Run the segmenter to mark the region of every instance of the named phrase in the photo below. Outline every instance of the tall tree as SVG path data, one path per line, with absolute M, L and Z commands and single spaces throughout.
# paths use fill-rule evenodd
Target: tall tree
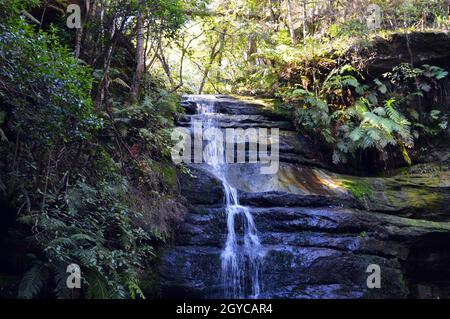
M 295 28 L 293 15 L 293 11 L 292 0 L 287 0 L 287 11 L 288 25 L 291 38 L 292 42 L 294 45 L 297 44 L 297 38 Z
M 225 44 L 225 40 L 227 31 L 223 29 L 220 33 L 219 37 L 216 41 L 212 47 L 211 52 L 209 57 L 209 61 L 204 71 L 203 75 L 202 80 L 199 87 L 198 94 L 202 94 L 205 85 L 208 78 L 209 73 L 216 59 L 222 52 L 224 48 Z
M 142 76 L 145 69 L 145 57 L 144 59 L 145 51 L 145 40 L 143 16 L 142 12 L 140 11 L 137 17 L 136 30 L 136 56 L 135 58 L 136 62 L 136 66 L 130 91 L 131 95 L 131 100 L 135 102 L 138 98 L 140 85 Z

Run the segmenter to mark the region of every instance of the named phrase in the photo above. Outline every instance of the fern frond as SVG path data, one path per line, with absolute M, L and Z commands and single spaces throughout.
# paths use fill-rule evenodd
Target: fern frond
M 37 296 L 40 291 L 44 285 L 44 282 L 48 279 L 48 275 L 45 271 L 45 264 L 40 261 L 35 261 L 32 267 L 26 272 L 21 281 L 19 285 L 18 294 L 18 298 L 23 299 L 31 299 Z
M 404 144 L 402 143 L 401 142 L 402 154 L 405 160 L 408 164 L 408 165 L 412 165 L 412 161 L 406 148 Z
M 88 281 L 89 283 L 87 291 L 87 298 L 90 299 L 109 299 L 111 295 L 110 294 L 110 288 L 108 285 L 107 281 L 99 272 L 95 271 L 90 271 L 87 276 L 88 276 Z
M 67 279 L 68 273 L 66 272 L 66 268 L 62 266 L 59 267 L 55 266 L 56 267 L 52 267 L 54 279 L 56 283 L 56 286 L 54 290 L 55 294 L 58 299 L 70 299 L 71 297 L 71 292 L 67 287 Z
M 357 142 L 363 137 L 364 133 L 362 128 L 358 127 L 359 128 L 355 128 L 349 135 L 350 139 L 354 142 Z
M 120 78 L 116 78 L 111 81 L 111 82 L 119 85 L 125 88 L 130 89 L 130 87 L 125 81 Z

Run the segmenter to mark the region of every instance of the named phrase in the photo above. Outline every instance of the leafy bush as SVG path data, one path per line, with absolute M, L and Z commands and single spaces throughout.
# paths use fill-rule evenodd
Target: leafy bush
M 89 68 L 80 65 L 78 61 L 72 57 L 68 49 L 61 46 L 54 35 L 41 31 L 36 34 L 30 26 L 19 20 L 16 24 L 11 26 L 0 25 L 0 78 L 2 89 L 0 97 L 6 117 L 11 117 L 9 129 L 15 131 L 19 134 L 25 134 L 36 143 L 40 143 L 39 147 L 48 148 L 58 144 L 90 138 L 91 131 L 102 127 L 102 121 L 94 115 L 92 103 L 89 93 L 92 86 L 92 79 Z
M 40 3 L 40 0 L 3 0 L 0 4 L 0 15 L 3 19 L 2 20 L 14 19 L 23 12 L 23 11 L 36 6 Z
M 82 278 L 87 287 L 84 291 L 86 298 L 121 298 L 143 296 L 137 283 L 139 272 L 143 272 L 148 261 L 154 256 L 148 233 L 138 226 L 134 226 L 132 221 L 140 218 L 139 213 L 130 210 L 124 205 L 126 193 L 126 186 L 120 183 L 120 178 L 115 185 L 110 181 L 101 181 L 94 186 L 79 182 L 64 193 L 52 193 L 47 196 L 46 203 L 42 211 L 20 216 L 20 221 L 34 228 L 34 239 L 43 247 L 47 263 L 34 257 L 31 261 L 33 265 L 22 281 L 19 292 L 19 297 L 34 298 L 40 291 L 41 282 L 53 279 L 56 284 L 55 293 L 58 298 L 68 298 L 71 292 L 67 289 L 65 280 L 68 276 L 65 272 L 67 265 L 74 263 L 79 264 L 82 268 Z

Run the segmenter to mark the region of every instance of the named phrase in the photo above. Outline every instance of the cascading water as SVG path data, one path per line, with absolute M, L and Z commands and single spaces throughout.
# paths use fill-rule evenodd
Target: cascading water
M 225 290 L 224 294 L 226 298 L 258 298 L 261 292 L 260 279 L 261 264 L 264 257 L 264 253 L 252 215 L 248 207 L 240 205 L 238 196 L 237 189 L 231 186 L 226 177 L 227 173 L 228 165 L 224 160 L 225 158 L 223 141 L 211 139 L 204 151 L 204 160 L 208 167 L 211 173 L 215 175 L 222 183 L 224 189 L 225 199 L 225 207 L 227 223 L 227 238 L 221 256 L 221 272 L 223 284 Z M 197 102 L 198 119 L 202 121 L 203 129 L 220 129 L 217 119 L 221 116 L 216 111 L 216 110 L 213 96 L 207 101 Z M 195 102 L 195 97 L 189 97 L 191 101 Z M 237 223 L 239 220 L 241 224 Z

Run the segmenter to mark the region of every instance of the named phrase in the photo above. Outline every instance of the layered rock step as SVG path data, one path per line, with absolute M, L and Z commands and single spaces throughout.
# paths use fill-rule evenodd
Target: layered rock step
M 450 226 L 389 216 L 372 214 L 367 212 L 338 208 L 323 208 L 319 209 L 274 207 L 270 208 L 252 208 L 251 210 L 260 232 L 260 237 L 266 253 L 262 269 L 261 283 L 263 292 L 261 297 L 274 298 L 335 298 L 364 297 L 405 298 L 410 294 L 405 283 L 404 267 L 414 267 L 409 257 L 411 250 L 418 249 L 422 241 L 426 241 L 429 235 L 437 240 L 448 241 Z M 179 230 L 177 241 L 184 244 L 170 250 L 165 257 L 163 265 L 164 273 L 170 275 L 165 278 L 166 292 L 180 296 L 184 293 L 200 298 L 221 297 L 221 286 L 217 271 L 220 267 L 220 254 L 224 240 L 225 214 L 221 208 L 200 208 L 193 210 Z M 382 270 L 381 289 L 371 290 L 366 286 L 367 275 L 366 270 L 369 264 L 378 264 Z M 449 270 L 441 269 L 443 279 Z
M 290 138 L 281 149 L 279 171 L 273 175 L 260 175 L 260 164 L 229 164 L 226 174 L 228 182 L 238 190 L 241 204 L 248 206 L 254 218 L 265 255 L 260 275 L 261 298 L 379 298 L 444 297 L 450 295 L 450 248 L 442 243 L 450 243 L 450 225 L 446 208 L 440 205 L 430 207 L 441 207 L 438 214 L 426 213 L 424 205 L 429 205 L 437 200 L 446 201 L 444 194 L 448 186 L 447 172 L 427 186 L 421 192 L 429 196 L 422 206 L 415 203 L 414 215 L 406 213 L 409 205 L 401 200 L 423 181 L 423 176 L 403 175 L 386 178 L 357 178 L 336 174 L 324 169 L 322 165 L 312 162 L 286 160 L 283 153 L 296 158 L 312 153 L 305 140 L 288 130 Z M 168 298 L 224 298 L 224 289 L 220 274 L 221 264 L 220 257 L 227 235 L 222 185 L 204 164 L 187 165 L 192 174 L 180 176 L 182 191 L 189 203 L 189 212 L 177 229 L 174 244 L 166 250 L 162 257 L 160 271 L 162 296 Z M 243 127 L 239 121 L 266 124 L 271 120 L 283 122 L 282 118 L 259 105 L 227 97 L 216 97 L 216 103 L 231 127 Z M 367 267 L 373 264 L 379 265 L 381 270 L 381 289 L 369 289 L 367 283 Z M 192 97 L 183 104 L 193 112 L 198 104 L 212 97 Z M 242 230 L 237 228 L 238 243 L 243 241 Z M 421 220 L 420 216 L 433 216 L 428 220 Z M 394 216 L 398 213 L 415 219 Z M 389 195 L 383 197 L 383 187 Z M 370 187 L 370 192 L 360 191 Z

